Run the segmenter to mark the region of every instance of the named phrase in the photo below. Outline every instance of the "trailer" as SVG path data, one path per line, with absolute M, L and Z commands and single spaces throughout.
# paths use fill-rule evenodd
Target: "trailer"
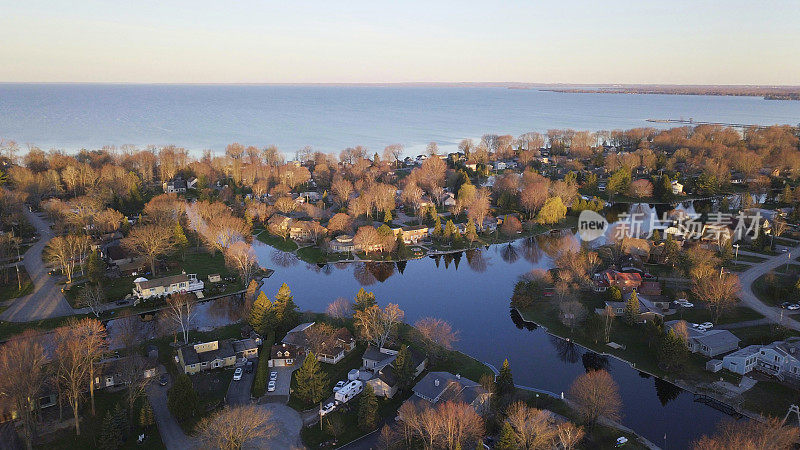
M 335 393 L 334 397 L 337 402 L 343 403 L 347 402 L 356 396 L 363 391 L 363 382 L 359 380 L 352 380 Z

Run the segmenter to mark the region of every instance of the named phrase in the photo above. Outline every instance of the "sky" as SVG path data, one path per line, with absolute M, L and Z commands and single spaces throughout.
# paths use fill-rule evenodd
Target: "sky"
M 434 0 L 368 1 L 301 1 L 111 0 L 0 0 L 0 82 L 252 83 L 355 83 L 466 82 L 727 84 L 800 85 L 800 6 L 796 0 L 596 1 L 438 1 Z

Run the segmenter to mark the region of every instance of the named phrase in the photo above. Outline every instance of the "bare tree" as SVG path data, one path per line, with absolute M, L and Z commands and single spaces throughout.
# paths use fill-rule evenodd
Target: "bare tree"
M 101 308 L 104 302 L 105 297 L 102 288 L 98 285 L 88 284 L 82 288 L 79 298 L 79 306 L 84 307 L 88 307 L 97 319 L 101 312 Z
M 579 376 L 573 383 L 569 392 L 569 396 L 578 406 L 579 413 L 586 422 L 594 424 L 601 415 L 611 420 L 616 420 L 620 418 L 622 405 L 618 387 L 608 372 L 604 370 L 595 370 Z
M 426 339 L 443 348 L 449 350 L 453 348 L 453 344 L 458 340 L 458 332 L 452 329 L 451 325 L 447 322 L 441 319 L 431 317 L 427 317 L 417 321 L 414 326 L 422 335 Z
M 738 275 L 729 273 L 721 273 L 717 276 L 709 276 L 701 278 L 695 278 L 693 281 L 692 291 L 701 299 L 712 312 L 713 321 L 716 322 L 722 314 L 733 308 L 738 300 L 737 295 L 740 289 L 740 285 Z
M 251 245 L 243 241 L 239 241 L 230 246 L 225 253 L 225 260 L 228 265 L 239 272 L 243 286 L 247 286 L 259 267 L 257 257 Z
M 353 240 L 353 241 L 356 246 L 367 254 L 371 252 L 379 251 L 383 247 L 381 246 L 382 240 L 374 226 L 366 225 L 359 228 Z
M 59 328 L 55 332 L 57 345 L 56 350 L 56 371 L 61 389 L 72 409 L 76 434 L 80 436 L 79 408 L 81 400 L 85 391 L 85 384 L 88 378 L 88 366 L 85 351 L 76 334 L 76 330 L 68 326 Z
M 356 326 L 364 339 L 373 343 L 380 348 L 384 346 L 398 324 L 403 320 L 404 312 L 395 304 L 389 303 L 382 311 L 379 306 L 374 305 L 361 311 L 357 311 L 355 315 L 355 320 Z
M 326 310 L 326 314 L 334 318 L 339 319 L 343 319 L 352 316 L 352 306 L 351 302 L 347 299 L 340 297 L 328 305 Z
M 121 380 L 127 387 L 127 393 L 126 398 L 129 415 L 129 426 L 133 425 L 135 406 L 138 399 L 143 398 L 146 394 L 146 390 L 150 383 L 154 380 L 155 376 L 147 376 L 146 372 L 149 368 L 148 360 L 140 355 L 136 354 L 128 355 L 122 362 L 120 374 Z
M 539 449 L 552 448 L 552 444 L 556 436 L 556 429 L 553 422 L 553 416 L 549 411 L 541 410 L 530 407 L 521 402 L 516 402 L 509 406 L 506 420 L 511 426 L 514 432 L 515 439 L 518 447 L 525 449 Z
M 72 329 L 76 340 L 76 344 L 80 345 L 84 351 L 85 361 L 89 378 L 89 388 L 91 403 L 91 414 L 95 416 L 94 377 L 98 363 L 108 347 L 107 340 L 107 331 L 104 325 L 98 320 L 90 318 L 79 320 L 70 319 L 66 326 Z
M 50 240 L 45 248 L 44 257 L 51 264 L 62 270 L 63 274 L 67 276 L 67 282 L 71 284 L 76 265 L 81 264 L 88 250 L 88 240 L 85 236 L 75 235 L 67 235 L 65 236 L 57 236 Z
M 577 446 L 584 437 L 585 433 L 584 429 L 570 422 L 563 422 L 556 427 L 557 440 L 562 450 L 572 450 L 577 447 Z
M 336 330 L 330 325 L 323 323 L 315 323 L 314 325 L 306 329 L 305 332 L 309 347 L 313 353 L 318 355 L 324 351 L 330 344 Z
M 437 414 L 443 442 L 448 449 L 456 449 L 480 439 L 484 433 L 484 422 L 472 406 L 463 402 L 447 401 L 436 408 Z
M 209 447 L 227 450 L 237 450 L 243 448 L 246 444 L 259 446 L 258 441 L 271 438 L 277 434 L 278 430 L 272 418 L 272 413 L 256 405 L 244 405 L 246 406 L 228 407 L 200 421 L 197 426 L 197 434 L 199 439 Z
M 793 426 L 785 426 L 778 418 L 770 418 L 763 422 L 752 420 L 743 423 L 741 422 L 725 421 L 720 424 L 717 434 L 712 436 L 704 436 L 699 440 L 693 443 L 693 450 L 753 449 L 766 450 L 780 450 L 794 448 L 797 442 L 797 438 L 800 428 Z
M 173 295 L 167 299 L 167 307 L 165 311 L 170 319 L 181 332 L 183 336 L 184 344 L 188 344 L 188 334 L 192 323 L 196 315 L 196 297 L 190 293 L 181 293 Z
M 38 407 L 36 403 L 46 377 L 45 365 L 46 357 L 43 346 L 38 342 L 36 332 L 29 330 L 19 336 L 12 338 L 0 348 L 0 374 L 0 398 L 5 398 L 14 405 L 23 425 L 23 435 L 27 448 L 31 449 L 36 433 L 34 413 Z
M 604 327 L 604 338 L 606 343 L 610 341 L 610 334 L 613 326 L 613 322 L 615 317 L 615 312 L 613 307 L 607 304 L 603 311 L 602 315 Z
M 147 224 L 133 228 L 129 234 L 122 242 L 124 247 L 134 252 L 147 258 L 150 264 L 152 274 L 156 275 L 156 258 L 170 251 L 173 246 L 174 240 L 173 230 L 166 226 L 159 224 Z

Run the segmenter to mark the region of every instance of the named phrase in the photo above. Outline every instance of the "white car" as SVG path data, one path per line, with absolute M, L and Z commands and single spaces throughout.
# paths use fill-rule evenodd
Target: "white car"
M 800 304 L 792 304 L 786 307 L 788 308 L 786 309 L 791 310 L 796 310 L 800 309 Z
M 701 325 L 701 326 L 707 329 L 709 329 L 713 328 L 714 324 L 710 322 L 706 322 L 702 324 Z
M 701 328 L 701 325 L 696 323 L 691 323 L 692 328 L 696 328 L 695 329 Z
M 344 381 L 341 381 L 337 382 L 333 389 L 333 392 L 338 392 L 345 384 L 345 382 Z
M 330 403 L 326 404 L 320 411 L 320 415 L 323 416 L 333 411 L 335 407 L 334 403 Z
M 236 368 L 233 376 L 233 380 L 237 381 L 241 380 L 243 372 L 242 368 Z
M 275 381 L 270 381 L 268 384 L 268 392 L 274 392 L 276 388 L 276 384 Z
M 278 373 L 275 371 L 271 371 L 269 379 L 272 381 L 276 381 L 277 379 Z

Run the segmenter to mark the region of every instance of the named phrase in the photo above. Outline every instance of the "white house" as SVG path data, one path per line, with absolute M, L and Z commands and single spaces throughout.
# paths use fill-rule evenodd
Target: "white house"
M 800 360 L 797 359 L 800 354 L 800 338 L 791 338 L 784 341 L 777 341 L 765 346 L 762 346 L 757 356 L 756 369 L 760 371 L 774 376 L 781 380 L 789 378 L 794 379 L 800 379 Z
M 683 193 L 683 191 L 684 185 L 680 183 L 676 180 L 672 180 L 671 183 L 672 192 L 674 195 L 678 195 Z
M 161 297 L 180 292 L 188 292 L 201 291 L 204 287 L 203 281 L 197 279 L 196 274 L 186 274 L 182 274 L 150 280 L 140 277 L 134 280 L 133 295 L 138 299 L 146 299 L 154 297 Z
M 747 374 L 756 367 L 759 352 L 761 347 L 757 345 L 751 345 L 726 355 L 722 359 L 722 367 L 732 372 L 742 375 Z

